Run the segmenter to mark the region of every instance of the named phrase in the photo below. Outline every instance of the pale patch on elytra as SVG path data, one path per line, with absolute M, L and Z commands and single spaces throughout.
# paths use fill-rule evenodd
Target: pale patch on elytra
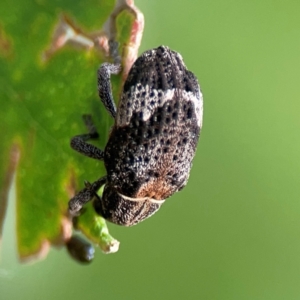
M 182 91 L 183 96 L 187 101 L 191 101 L 194 104 L 195 108 L 195 112 L 197 121 L 197 125 L 201 128 L 202 128 L 203 114 L 203 96 L 199 88 L 199 98 L 194 94 L 190 92 Z
M 175 88 L 164 91 L 160 90 L 151 90 L 149 86 L 147 85 L 143 87 L 132 87 L 130 94 L 135 95 L 145 93 L 144 99 L 149 99 L 150 92 L 153 93 L 152 97 L 153 101 L 144 101 L 148 104 L 143 108 L 142 103 L 143 99 L 135 101 L 133 97 L 128 97 L 126 94 L 122 97 L 121 102 L 124 102 L 127 108 L 126 116 L 123 116 L 118 113 L 116 118 L 116 122 L 117 126 L 125 126 L 129 124 L 132 116 L 133 112 L 139 112 L 143 114 L 142 119 L 143 121 L 147 121 L 152 116 L 154 111 L 159 107 L 163 107 L 167 101 L 172 101 L 176 94 L 176 97 L 182 99 L 181 101 L 190 101 L 194 104 L 195 108 L 195 112 L 197 119 L 197 124 L 200 128 L 202 127 L 203 111 L 203 98 L 202 94 L 200 90 L 199 95 L 180 89 Z

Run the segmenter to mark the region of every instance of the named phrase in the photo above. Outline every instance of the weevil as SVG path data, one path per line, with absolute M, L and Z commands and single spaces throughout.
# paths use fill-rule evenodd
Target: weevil
M 118 74 L 121 70 L 121 65 L 117 60 L 113 63 L 103 63 L 98 70 L 98 92 L 102 102 L 114 120 L 114 124 L 104 151 L 86 141 L 98 138 L 98 133 L 89 115 L 83 116 L 89 133 L 76 136 L 71 140 L 71 147 L 82 154 L 95 159 L 103 161 L 108 174 L 92 183 L 85 182 L 85 187 L 69 201 L 69 211 L 71 215 L 76 215 L 85 203 L 94 199 L 93 205 L 96 212 L 107 220 L 116 224 L 126 226 L 134 225 L 153 215 L 159 209 L 166 199 L 181 189 L 187 184 L 202 125 L 203 111 L 203 98 L 196 76 L 187 69 L 180 54 L 163 46 L 144 52 L 134 63 L 123 86 L 123 90 L 117 109 L 113 99 L 110 78 L 111 74 Z M 104 184 L 104 189 L 101 197 L 96 193 Z

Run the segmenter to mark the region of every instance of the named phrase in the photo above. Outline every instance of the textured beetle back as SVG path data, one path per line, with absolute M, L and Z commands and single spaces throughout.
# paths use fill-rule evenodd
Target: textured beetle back
M 165 199 L 185 186 L 188 179 L 192 160 L 194 156 L 202 122 L 202 96 L 198 82 L 193 73 L 187 70 L 180 55 L 166 47 L 162 46 L 156 49 L 150 50 L 141 55 L 134 64 L 125 83 L 118 109 L 115 123 L 105 150 L 105 164 L 107 171 L 108 180 L 117 190 L 120 194 L 130 197 L 147 197 L 157 200 Z
M 202 97 L 197 79 L 192 72 L 187 70 L 180 54 L 164 46 L 159 47 L 145 52 L 138 58 L 132 67 L 125 83 L 123 93 L 117 114 L 116 125 L 119 126 L 127 125 L 134 111 L 143 113 L 143 121 L 151 116 L 153 111 L 159 106 L 163 106 L 166 101 L 172 98 L 176 90 L 184 92 L 187 96 L 191 96 L 199 99 L 197 108 L 198 116 L 202 121 Z

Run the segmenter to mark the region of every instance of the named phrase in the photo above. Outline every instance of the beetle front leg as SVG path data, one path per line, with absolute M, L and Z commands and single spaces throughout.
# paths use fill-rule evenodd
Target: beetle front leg
M 100 136 L 99 135 L 93 123 L 90 115 L 83 115 L 84 122 L 87 128 L 89 133 L 87 134 L 78 135 L 72 138 L 70 144 L 73 149 L 82 154 L 89 157 L 100 160 L 103 160 L 104 156 L 104 152 L 95 146 L 86 142 L 87 141 L 92 139 L 96 139 Z
M 116 115 L 116 107 L 115 103 L 113 99 L 111 83 L 110 80 L 111 74 L 118 74 L 121 70 L 121 66 L 120 62 L 122 60 L 118 54 L 118 46 L 117 42 L 111 41 L 109 42 L 110 50 L 110 54 L 114 60 L 114 64 L 108 63 L 103 63 L 98 70 L 98 90 L 99 96 L 101 100 L 105 107 L 114 119 Z
M 70 215 L 74 216 L 78 215 L 79 212 L 83 206 L 85 204 L 90 201 L 96 196 L 97 196 L 97 191 L 105 184 L 107 179 L 106 176 L 105 176 L 92 183 L 91 185 L 89 182 L 85 182 L 85 188 L 83 189 L 77 194 L 69 201 L 69 211 Z
M 111 83 L 110 82 L 110 78 L 111 74 L 117 74 L 119 73 L 121 69 L 121 65 L 119 64 L 103 63 L 98 70 L 98 92 L 101 100 L 105 107 L 113 118 L 117 117 L 116 116 L 116 106 L 113 99 Z

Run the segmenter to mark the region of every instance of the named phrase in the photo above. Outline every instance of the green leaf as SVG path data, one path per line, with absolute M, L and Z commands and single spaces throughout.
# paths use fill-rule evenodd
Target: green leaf
M 143 16 L 133 5 L 132 1 L 93 0 L 85 1 L 25 1 L 18 0 L 12 3 L 6 1 L 0 3 L 0 75 L 1 127 L 0 186 L 1 190 L 0 207 L 0 235 L 2 230 L 9 187 L 16 171 L 17 205 L 17 230 L 18 252 L 21 260 L 44 256 L 51 245 L 63 245 L 71 236 L 71 222 L 67 213 L 67 205 L 70 198 L 83 187 L 83 180 L 94 181 L 105 174 L 103 163 L 85 157 L 71 150 L 69 143 L 72 136 L 87 132 L 80 115 L 91 114 L 101 136 L 97 145 L 103 149 L 107 140 L 110 127 L 113 121 L 105 110 L 97 95 L 96 72 L 100 64 L 107 59 L 107 38 L 116 39 L 119 43 L 119 49 L 123 56 L 123 74 L 112 78 L 114 97 L 118 99 L 124 79 L 137 53 L 143 28 Z M 95 214 L 89 205 L 84 215 L 77 220 L 78 228 L 107 253 L 119 244 L 109 234 L 104 220 Z

